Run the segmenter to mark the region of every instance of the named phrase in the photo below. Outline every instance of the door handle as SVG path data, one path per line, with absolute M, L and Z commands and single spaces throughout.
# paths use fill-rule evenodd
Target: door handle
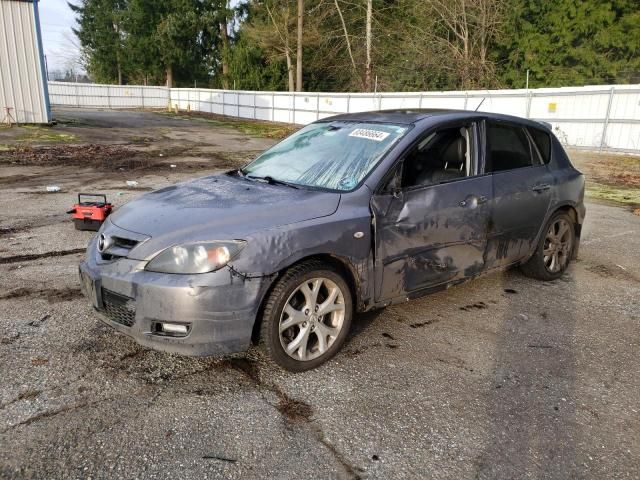
M 463 200 L 459 202 L 459 206 L 462 207 L 476 208 L 479 205 L 486 203 L 489 199 L 485 196 L 476 197 L 475 195 L 469 195 Z
M 551 187 L 550 184 L 540 184 L 532 187 L 531 190 L 535 192 L 541 192 L 547 190 Z

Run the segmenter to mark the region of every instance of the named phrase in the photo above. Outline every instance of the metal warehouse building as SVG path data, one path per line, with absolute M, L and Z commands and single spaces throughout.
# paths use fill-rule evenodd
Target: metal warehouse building
M 38 0 L 0 0 L 0 123 L 49 123 L 51 118 L 38 10 Z

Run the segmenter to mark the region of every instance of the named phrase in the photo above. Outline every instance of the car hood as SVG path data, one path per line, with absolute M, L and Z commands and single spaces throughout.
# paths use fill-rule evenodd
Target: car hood
M 297 189 L 282 185 L 274 185 L 223 174 L 203 178 L 161 189 L 144 195 L 124 205 L 110 216 L 111 223 L 122 229 L 151 237 L 130 252 L 129 258 L 145 259 L 161 250 L 177 243 L 211 240 L 243 239 L 254 232 L 330 215 L 336 211 L 341 197 L 336 193 Z

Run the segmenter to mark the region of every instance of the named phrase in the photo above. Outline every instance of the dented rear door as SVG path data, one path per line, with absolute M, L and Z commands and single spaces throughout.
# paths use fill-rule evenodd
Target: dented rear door
M 371 206 L 374 217 L 376 240 L 375 250 L 376 256 L 376 301 L 383 301 L 409 295 L 420 290 L 473 276 L 484 270 L 484 257 L 487 244 L 487 229 L 490 216 L 489 206 L 492 198 L 492 179 L 488 174 L 460 179 L 455 181 L 401 192 L 395 195 L 387 194 L 374 195 Z

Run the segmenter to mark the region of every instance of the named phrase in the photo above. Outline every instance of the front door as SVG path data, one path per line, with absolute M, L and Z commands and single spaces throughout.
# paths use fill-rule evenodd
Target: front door
M 486 233 L 490 214 L 489 206 L 492 198 L 492 181 L 490 176 L 479 175 L 477 157 L 477 137 L 475 125 L 462 125 L 431 132 L 410 151 L 401 165 L 401 186 L 389 188 L 373 197 L 371 205 L 374 217 L 376 236 L 376 301 L 386 301 L 409 296 L 427 288 L 458 281 L 484 271 L 484 257 L 487 241 Z

